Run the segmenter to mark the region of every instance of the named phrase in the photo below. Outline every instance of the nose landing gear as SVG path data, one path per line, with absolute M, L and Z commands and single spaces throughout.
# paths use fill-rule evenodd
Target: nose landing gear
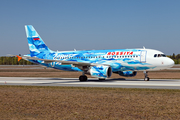
M 144 71 L 144 77 L 145 75 L 144 81 L 149 81 L 148 72 L 146 71 Z

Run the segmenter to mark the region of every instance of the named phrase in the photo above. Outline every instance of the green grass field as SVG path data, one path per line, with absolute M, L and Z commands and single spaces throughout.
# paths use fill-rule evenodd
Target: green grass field
M 111 88 L 96 88 L 74 87 L 47 87 L 25 86 L 0 86 L 0 119 L 13 119 L 11 120 L 29 119 L 33 120 L 38 119 L 73 119 L 86 119 L 91 120 L 108 119 L 112 120 L 121 119 L 146 119 L 150 120 L 159 119 L 180 119 L 180 90 L 176 90 L 150 89 L 133 89 Z

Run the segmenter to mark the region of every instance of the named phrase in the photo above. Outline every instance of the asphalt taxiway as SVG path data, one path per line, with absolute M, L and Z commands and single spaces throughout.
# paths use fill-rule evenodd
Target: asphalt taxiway
M 145 81 L 142 79 L 108 79 L 99 81 L 98 79 L 94 78 L 89 78 L 88 81 L 84 82 L 79 82 L 78 78 L 48 78 L 22 77 L 0 77 L 0 85 L 18 85 L 37 86 L 64 86 L 83 87 L 103 87 L 122 88 L 143 88 L 162 89 L 180 89 L 180 80 L 178 79 L 152 79 L 149 81 Z

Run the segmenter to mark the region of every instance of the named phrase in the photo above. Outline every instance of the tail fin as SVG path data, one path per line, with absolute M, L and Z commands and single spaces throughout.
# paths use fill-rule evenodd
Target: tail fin
M 49 53 L 50 51 L 50 49 L 46 46 L 44 42 L 36 31 L 32 25 L 25 25 L 25 28 L 28 41 L 29 48 L 31 57 L 37 56 L 37 57 L 41 58 L 45 53 Z

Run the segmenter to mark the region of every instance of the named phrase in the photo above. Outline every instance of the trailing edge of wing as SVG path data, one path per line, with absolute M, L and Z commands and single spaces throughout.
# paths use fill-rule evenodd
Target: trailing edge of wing
M 65 64 L 71 64 L 81 66 L 96 66 L 100 65 L 111 66 L 107 64 L 90 63 L 82 62 L 69 61 L 55 60 L 46 59 L 42 59 L 35 57 L 22 56 L 23 59 L 36 60 L 40 60 L 46 62 L 44 63 L 58 62 L 62 63 L 62 65 Z

